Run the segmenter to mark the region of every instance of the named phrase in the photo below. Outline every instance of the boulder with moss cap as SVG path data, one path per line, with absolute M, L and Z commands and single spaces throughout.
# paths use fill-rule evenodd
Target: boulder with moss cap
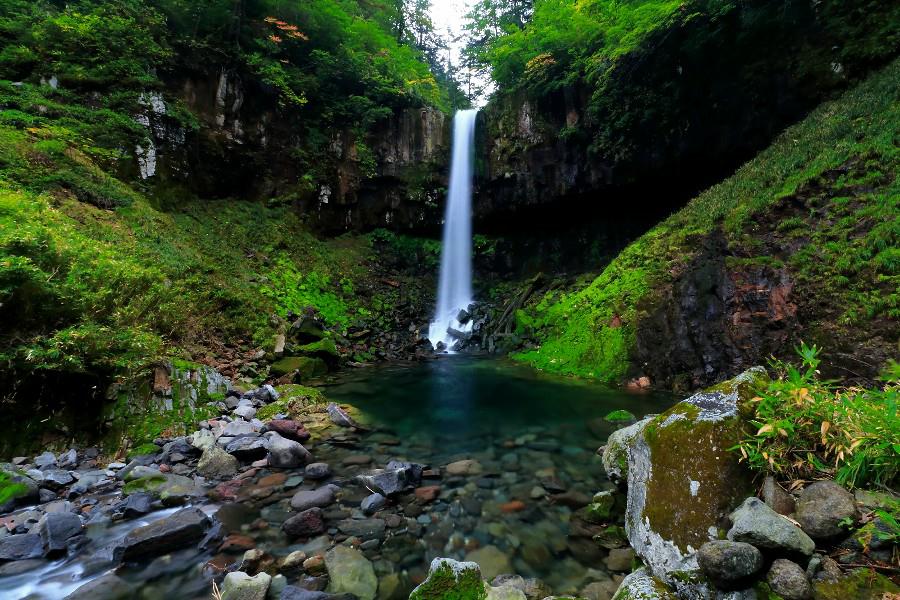
M 696 553 L 705 542 L 718 538 L 721 524 L 730 511 L 753 491 L 750 471 L 738 462 L 738 456 L 730 450 L 741 438 L 743 430 L 742 412 L 749 409 L 749 401 L 766 382 L 765 370 L 758 367 L 749 370 L 735 378 L 686 399 L 661 415 L 646 419 L 611 437 L 603 461 L 611 478 L 627 477 L 626 531 L 629 542 L 646 565 L 650 575 L 678 592 L 681 596 L 703 598 L 711 593 L 710 586 L 699 570 Z
M 487 590 L 477 563 L 471 562 L 461 562 L 447 558 L 436 558 L 432 561 L 426 580 L 412 591 L 408 600 L 485 600 L 487 596 Z

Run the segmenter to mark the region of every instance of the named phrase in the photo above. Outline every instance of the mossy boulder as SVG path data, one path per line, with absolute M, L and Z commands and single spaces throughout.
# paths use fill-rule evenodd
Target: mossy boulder
M 663 582 L 649 573 L 647 569 L 643 568 L 628 575 L 621 583 L 612 600 L 678 600 L 677 596 L 673 590 Z
M 427 579 L 410 593 L 409 600 L 485 600 L 487 596 L 487 590 L 477 563 L 471 562 L 460 562 L 446 558 L 435 558 L 431 563 Z
M 336 364 L 340 359 L 340 355 L 333 339 L 329 338 L 324 338 L 315 342 L 295 347 L 293 353 L 300 356 L 305 356 L 319 358 L 329 364 Z
M 270 374 L 274 377 L 281 377 L 288 374 L 295 373 L 299 376 L 299 381 L 305 381 L 313 378 L 322 376 L 328 374 L 328 366 L 326 362 L 320 358 L 313 356 L 293 356 L 280 359 L 271 365 L 270 370 Z
M 603 451 L 602 462 L 608 477 L 615 483 L 623 484 L 627 481 L 628 467 L 628 449 L 636 436 L 640 434 L 653 417 L 648 417 L 643 420 L 632 425 L 617 430 L 610 435 Z
M 814 596 L 816 600 L 880 600 L 898 597 L 900 593 L 900 587 L 884 576 L 874 571 L 866 569 L 857 569 L 835 582 L 819 582 L 814 585 Z
M 763 368 L 754 368 L 729 381 L 686 399 L 661 415 L 645 420 L 610 438 L 604 458 L 610 477 L 619 479 L 623 472 L 627 478 L 628 491 L 625 527 L 629 542 L 649 569 L 651 575 L 679 592 L 704 594 L 707 586 L 699 571 L 695 552 L 706 542 L 718 538 L 722 523 L 730 511 L 753 491 L 751 475 L 748 469 L 738 462 L 738 456 L 730 450 L 742 436 L 744 422 L 741 415 L 744 407 L 766 381 Z
M 292 419 L 297 419 L 307 414 L 310 409 L 327 401 L 324 395 L 319 389 L 295 384 L 281 385 L 275 388 L 279 395 L 279 399 L 266 405 L 257 411 L 256 417 L 263 421 L 271 419 L 278 414 L 288 415 Z
M 26 475 L 9 464 L 0 464 L 0 514 L 12 511 L 17 506 L 38 500 L 38 484 Z
M 157 473 L 144 475 L 127 482 L 123 489 L 123 494 L 128 495 L 136 493 L 149 493 L 161 500 L 164 505 L 175 506 L 185 503 L 190 497 L 202 495 L 202 491 L 198 489 L 193 480 L 187 477 L 173 474 L 172 473 Z

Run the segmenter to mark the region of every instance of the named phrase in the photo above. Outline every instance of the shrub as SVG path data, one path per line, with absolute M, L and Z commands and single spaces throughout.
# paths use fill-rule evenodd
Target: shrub
M 755 413 L 750 423 L 753 428 L 736 447 L 752 468 L 789 478 L 833 477 L 840 483 L 853 487 L 875 484 L 891 487 L 900 472 L 900 416 L 897 409 L 900 392 L 900 364 L 892 362 L 883 377 L 884 387 L 880 389 L 840 388 L 820 379 L 817 368 L 820 363 L 820 348 L 803 344 L 796 350 L 802 359 L 799 367 L 775 360 L 772 364 L 778 374 L 762 395 L 753 399 Z

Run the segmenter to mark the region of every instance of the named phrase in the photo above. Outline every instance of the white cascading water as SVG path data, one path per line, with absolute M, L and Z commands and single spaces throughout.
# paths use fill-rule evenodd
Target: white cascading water
M 455 341 L 449 330 L 464 332 L 471 327 L 471 321 L 462 326 L 457 319 L 459 311 L 468 307 L 472 302 L 471 266 L 472 258 L 471 209 L 471 195 L 474 155 L 473 148 L 477 109 L 458 111 L 454 118 L 450 180 L 443 232 L 443 241 L 439 276 L 438 299 L 434 319 L 429 328 L 428 338 L 437 349 L 439 342 L 451 350 Z

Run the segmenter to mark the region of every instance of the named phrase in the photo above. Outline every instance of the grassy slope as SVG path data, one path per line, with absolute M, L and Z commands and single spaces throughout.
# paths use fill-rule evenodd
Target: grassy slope
M 900 128 L 900 61 L 896 61 L 835 101 L 824 104 L 803 121 L 785 131 L 770 147 L 738 170 L 732 177 L 708 190 L 629 246 L 585 288 L 561 292 L 552 292 L 519 314 L 520 333 L 532 332 L 541 342 L 539 348 L 517 354 L 515 358 L 545 370 L 620 382 L 628 373 L 642 308 L 651 306 L 658 291 L 672 282 L 694 255 L 700 239 L 721 227 L 730 243 L 744 242 L 751 237 L 754 218 L 804 184 L 853 159 L 862 159 L 873 176 L 887 175 L 889 181 L 857 206 L 848 208 L 821 245 L 809 244 L 789 265 L 803 276 L 820 278 L 830 291 L 829 303 L 847 308 L 842 318 L 851 326 L 878 316 L 896 319 L 900 316 L 900 264 L 896 252 L 900 239 L 900 186 L 895 176 L 900 160 L 897 142 Z M 867 230 L 863 236 L 851 240 L 839 232 L 853 220 L 865 222 Z
M 5 321 L 0 331 L 0 359 L 20 370 L 32 369 L 93 370 L 116 372 L 139 369 L 174 345 L 201 349 L 223 340 L 246 346 L 269 344 L 277 325 L 270 316 L 314 305 L 339 327 L 364 310 L 354 295 L 353 282 L 363 279 L 372 248 L 365 237 L 322 241 L 309 234 L 291 207 L 267 207 L 261 204 L 224 201 L 205 203 L 186 200 L 178 212 L 158 211 L 146 196 L 102 172 L 89 155 L 49 128 L 0 125 L 0 313 Z M 78 199 L 85 188 L 98 184 L 115 193 L 117 209 L 103 209 Z M 40 180 L 45 173 L 60 173 L 66 180 L 45 186 Z M 284 292 L 277 283 L 293 283 L 293 289 Z

